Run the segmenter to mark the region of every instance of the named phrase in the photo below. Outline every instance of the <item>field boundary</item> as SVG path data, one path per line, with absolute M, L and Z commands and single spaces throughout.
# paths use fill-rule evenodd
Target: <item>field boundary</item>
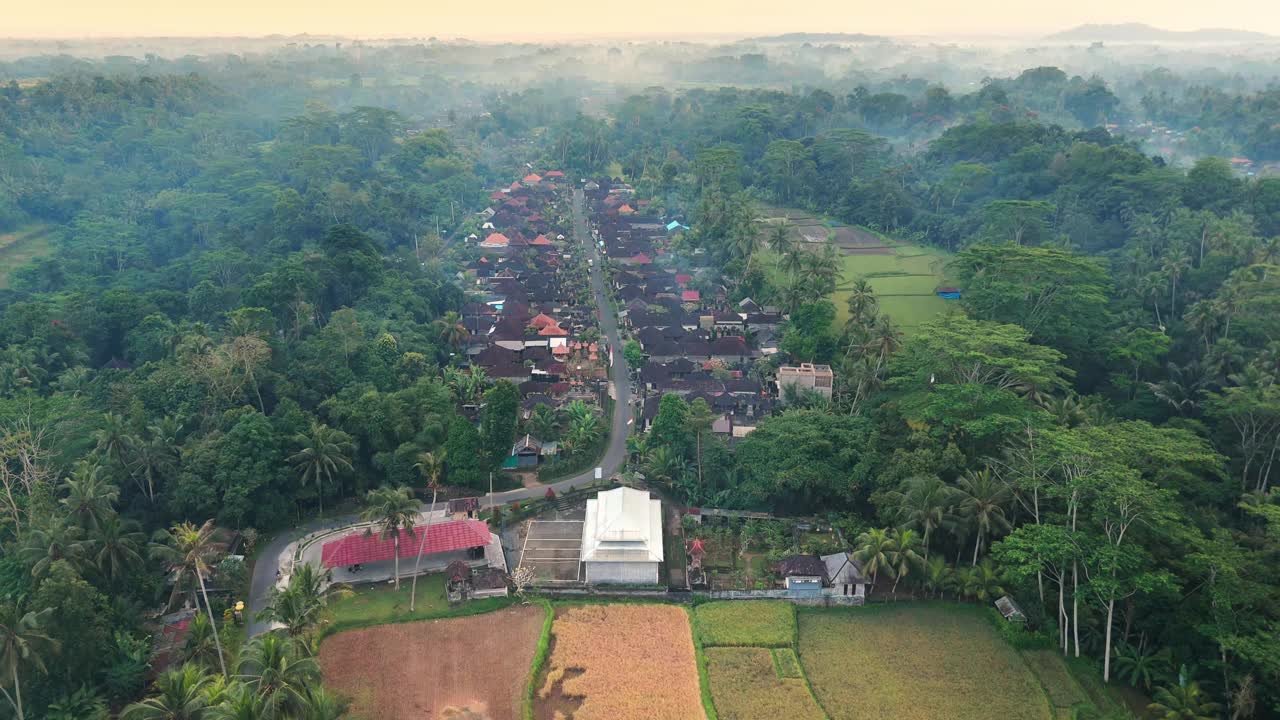
M 718 720 L 718 716 L 711 691 L 707 661 L 705 654 L 705 647 L 702 641 L 701 632 L 694 613 L 696 606 L 684 606 L 690 627 L 692 640 L 694 645 L 695 661 L 699 678 L 700 695 L 704 712 L 708 720 Z
M 526 685 L 522 710 L 523 720 L 534 720 L 534 701 L 538 680 L 549 656 L 551 632 L 554 619 L 554 610 L 550 601 L 544 598 L 540 598 L 536 601 L 544 607 L 544 619 L 540 636 L 530 666 L 529 674 Z
M 470 601 L 459 606 L 440 611 L 387 618 L 373 618 L 335 621 L 322 626 L 317 633 L 316 639 L 318 643 L 333 635 L 348 631 L 388 625 L 464 617 L 484 614 L 507 608 L 520 603 L 519 597 L 496 597 Z

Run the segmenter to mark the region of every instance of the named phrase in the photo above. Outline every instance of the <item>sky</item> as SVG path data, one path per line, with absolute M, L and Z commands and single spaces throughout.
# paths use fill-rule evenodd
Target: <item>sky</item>
M 0 16 L 0 37 L 251 36 L 306 33 L 355 37 L 466 37 L 474 39 L 543 39 L 599 36 L 678 35 L 732 36 L 789 32 L 857 32 L 892 35 L 1038 35 L 1088 23 L 1142 22 L 1169 29 L 1232 28 L 1280 34 L 1280 2 L 1273 0 L 1060 0 L 1056 2 L 1016 2 L 1012 0 L 805 0 L 645 0 L 631 4 L 593 0 L 266 0 L 15 0 Z

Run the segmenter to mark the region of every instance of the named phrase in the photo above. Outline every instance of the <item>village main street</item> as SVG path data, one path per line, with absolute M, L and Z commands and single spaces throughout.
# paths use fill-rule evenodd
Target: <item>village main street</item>
M 629 371 L 622 349 L 616 314 L 612 310 L 607 286 L 605 282 L 600 252 L 588 229 L 584 194 L 580 188 L 573 191 L 573 230 L 576 241 L 591 259 L 590 279 L 597 307 L 601 333 L 607 340 L 611 356 L 610 383 L 614 402 L 608 444 L 599 465 L 605 478 L 621 469 L 627 454 L 627 439 L 632 418 L 630 410 L 631 392 Z M 360 520 L 356 514 L 315 520 L 278 534 L 263 547 L 254 565 L 249 602 L 250 614 L 248 633 L 251 637 L 270 630 L 270 624 L 258 619 L 258 614 L 267 604 L 273 587 L 287 578 L 282 574 L 289 564 L 287 554 L 295 540 L 320 531 L 333 530 L 358 524 Z M 595 466 L 582 473 L 547 485 L 521 488 L 484 496 L 480 504 L 485 507 L 542 497 L 548 487 L 560 493 L 592 481 L 595 476 Z M 424 521 L 429 508 L 424 504 L 421 517 Z

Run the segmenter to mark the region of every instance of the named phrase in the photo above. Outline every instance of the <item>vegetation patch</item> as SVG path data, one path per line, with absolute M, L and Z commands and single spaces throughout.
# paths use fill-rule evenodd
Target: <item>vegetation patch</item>
M 552 627 L 552 647 L 534 706 L 534 716 L 540 720 L 571 718 L 575 720 L 647 720 L 651 718 L 702 720 L 703 715 L 693 641 L 687 614 L 680 606 L 620 604 L 568 606 L 560 610 Z
M 719 717 L 723 720 L 772 720 L 776 718 L 787 718 L 791 720 L 822 720 L 825 716 L 810 694 L 801 678 L 779 678 L 770 649 L 751 647 L 709 647 L 705 651 L 712 694 Z
M 399 590 L 389 585 L 377 585 L 359 589 L 348 596 L 335 598 L 330 601 L 322 633 L 327 636 L 348 630 L 371 627 L 384 624 L 399 623 L 481 614 L 506 607 L 518 601 L 514 598 L 492 598 L 474 601 L 454 607 L 449 606 L 445 593 L 445 578 L 441 573 L 419 577 L 413 613 L 409 611 L 411 582 L 403 579 Z
M 16 269 L 38 257 L 50 254 L 53 249 L 49 236 L 49 227 L 38 226 L 9 233 L 0 233 L 0 290 L 8 287 L 10 274 Z
M 789 603 L 781 601 L 756 600 L 752 601 L 726 601 L 701 604 L 694 609 L 694 616 L 703 642 L 707 647 L 724 646 L 791 647 L 794 641 L 796 628 L 794 607 Z
M 780 679 L 803 678 L 803 671 L 793 648 L 775 648 L 771 651 L 776 673 Z
M 480 616 L 380 626 L 336 634 L 324 641 L 319 656 L 326 685 L 353 698 L 352 717 L 383 720 L 407 720 L 425 717 L 480 717 L 495 720 L 520 719 L 532 662 L 538 647 L 546 610 L 541 605 L 519 606 Z
M 925 720 L 944 717 L 953 720 L 1045 720 L 1050 717 L 1044 691 L 1018 653 L 995 634 L 977 607 L 911 604 L 847 609 L 799 609 L 799 657 L 817 699 L 835 720 L 859 720 L 890 717 L 899 720 Z
M 1038 678 L 1052 705 L 1057 709 L 1071 708 L 1079 704 L 1089 702 L 1089 697 L 1075 680 L 1058 652 L 1051 650 L 1031 650 L 1022 652 L 1024 660 Z

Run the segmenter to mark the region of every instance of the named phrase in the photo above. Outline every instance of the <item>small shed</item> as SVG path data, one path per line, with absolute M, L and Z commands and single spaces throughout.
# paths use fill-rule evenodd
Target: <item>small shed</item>
M 542 443 L 527 433 L 526 436 L 516 442 L 511 451 L 511 458 L 515 463 L 504 464 L 504 469 L 509 465 L 515 469 L 528 468 L 537 466 L 542 453 Z
M 1005 595 L 996 600 L 994 604 L 1006 620 L 1012 622 L 1020 622 L 1024 623 L 1028 620 L 1020 607 L 1011 596 Z
M 780 562 L 779 571 L 784 581 L 784 585 L 789 593 L 796 596 L 817 596 L 821 595 L 824 582 L 826 578 L 826 566 L 822 559 L 815 555 L 793 555 L 785 558 Z
M 826 568 L 826 577 L 835 593 L 845 596 L 865 597 L 867 581 L 862 571 L 862 564 L 847 552 L 833 554 L 822 556 L 822 560 Z
M 470 597 L 474 599 L 493 597 L 506 597 L 509 593 L 508 577 L 501 569 L 493 567 L 487 567 L 476 570 L 472 575 Z

